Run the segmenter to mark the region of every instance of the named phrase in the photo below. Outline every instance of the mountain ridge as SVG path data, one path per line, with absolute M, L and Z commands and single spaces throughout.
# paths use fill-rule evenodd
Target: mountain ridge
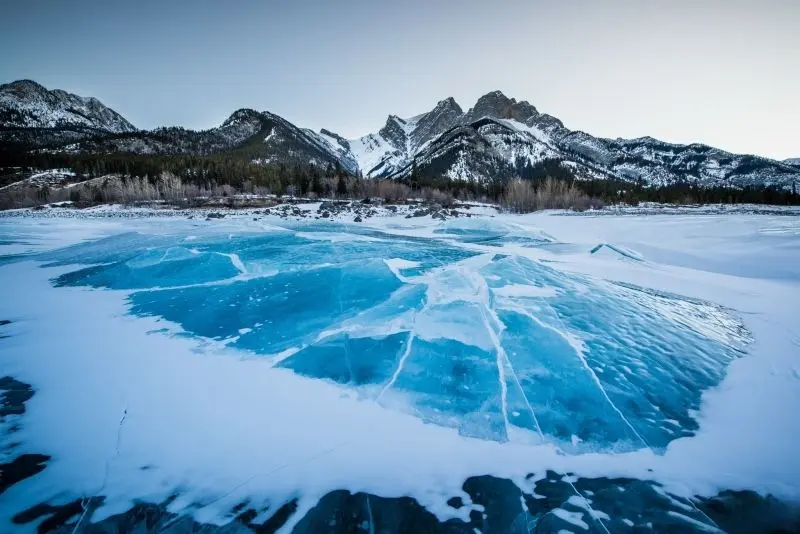
M 54 128 L 79 126 L 112 133 L 134 132 L 138 129 L 118 113 L 93 97 L 83 97 L 69 93 L 60 89 L 49 90 L 34 81 L 26 79 L 0 85 L 0 124 L 7 128 Z
M 298 126 L 273 113 L 244 108 L 235 111 L 218 126 L 200 132 L 172 126 L 140 131 L 118 113 L 93 97 L 82 97 L 57 89 L 50 91 L 32 80 L 21 80 L 0 86 L 0 142 L 33 149 L 41 148 L 77 153 L 193 154 L 202 155 L 237 151 L 257 163 L 305 164 L 340 167 L 349 173 L 378 178 L 410 178 L 415 169 L 419 176 L 441 176 L 456 180 L 489 182 L 527 175 L 533 167 L 554 161 L 582 179 L 616 179 L 655 187 L 687 182 L 705 187 L 737 187 L 762 186 L 789 189 L 800 179 L 800 166 L 792 160 L 782 162 L 757 156 L 736 154 L 698 143 L 684 145 L 664 142 L 648 136 L 632 139 L 595 137 L 581 130 L 570 130 L 557 118 L 541 112 L 526 100 L 517 101 L 498 90 L 483 95 L 465 112 L 452 96 L 442 99 L 429 111 L 404 119 L 391 113 L 378 131 L 350 140 L 325 128 L 318 132 Z

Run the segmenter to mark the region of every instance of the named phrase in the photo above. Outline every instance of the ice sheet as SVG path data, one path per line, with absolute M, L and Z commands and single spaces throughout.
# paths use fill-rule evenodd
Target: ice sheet
M 385 495 L 412 495 L 442 518 L 467 514 L 443 505 L 468 475 L 490 473 L 511 478 L 549 468 L 592 476 L 615 475 L 658 479 L 679 494 L 709 493 L 725 488 L 750 488 L 800 500 L 800 467 L 793 451 L 800 428 L 788 407 L 800 403 L 797 248 L 791 233 L 764 231 L 775 226 L 769 217 L 729 216 L 726 224 L 674 218 L 587 218 L 534 215 L 483 221 L 459 232 L 435 223 L 413 226 L 387 219 L 369 229 L 315 223 L 269 231 L 243 218 L 215 228 L 177 220 L 167 229 L 154 221 L 115 222 L 63 221 L 74 238 L 52 242 L 60 220 L 37 225 L 0 221 L 2 235 L 24 235 L 28 256 L 9 256 L 0 269 L 0 319 L 12 320 L 13 335 L 1 340 L 2 373 L 27 381 L 37 388 L 20 435 L 26 449 L 55 457 L 44 473 L 9 489 L 0 505 L 5 518 L 36 499 L 63 502 L 75 496 L 104 494 L 108 499 L 92 520 L 125 509 L 135 498 L 158 502 L 180 488 L 176 505 L 206 520 L 224 522 L 228 510 L 243 499 L 277 504 L 301 495 L 301 509 L 331 489 L 345 488 Z M 598 242 L 638 253 L 643 261 L 589 253 Z M 738 259 L 739 277 L 718 267 L 718 256 Z M 757 256 L 768 249 L 779 265 L 764 266 Z M 658 231 L 657 252 L 640 247 Z M 670 257 L 692 253 L 692 267 Z

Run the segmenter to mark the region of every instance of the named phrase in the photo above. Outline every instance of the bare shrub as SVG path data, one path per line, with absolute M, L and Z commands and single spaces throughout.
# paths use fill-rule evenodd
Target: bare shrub
M 390 203 L 400 201 L 406 201 L 411 193 L 410 188 L 404 184 L 390 180 L 384 180 L 376 179 L 374 180 L 365 180 L 362 184 L 364 196 L 372 198 L 377 197 L 381 198 Z
M 596 199 L 592 199 L 573 184 L 561 181 L 548 177 L 543 183 L 536 188 L 532 182 L 517 179 L 507 183 L 501 204 L 512 212 L 523 213 L 546 209 L 570 209 L 581 211 L 591 208 L 601 207 L 602 203 Z
M 536 192 L 530 181 L 514 180 L 507 184 L 502 200 L 502 205 L 513 212 L 524 213 L 537 210 L 536 197 Z
M 422 198 L 425 202 L 438 204 L 444 207 L 450 207 L 455 203 L 452 193 L 428 187 L 423 187 L 420 192 Z

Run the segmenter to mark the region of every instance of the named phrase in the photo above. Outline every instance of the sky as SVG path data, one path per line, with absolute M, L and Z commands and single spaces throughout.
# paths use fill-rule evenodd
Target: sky
M 1 0 L 0 11 L 0 83 L 26 78 L 85 96 L 95 96 L 142 129 L 175 124 L 199 130 L 217 125 L 242 106 L 271 111 L 301 126 L 317 130 L 324 127 L 351 139 L 380 129 L 389 113 L 408 117 L 431 109 L 440 100 L 452 95 L 466 111 L 483 94 L 497 89 L 561 119 L 567 127 L 607 138 L 649 136 L 677 143 L 701 142 L 737 153 L 752 153 L 780 159 L 800 156 L 800 0 L 675 0 L 671 1 L 639 0 L 401 0 L 173 0 Z

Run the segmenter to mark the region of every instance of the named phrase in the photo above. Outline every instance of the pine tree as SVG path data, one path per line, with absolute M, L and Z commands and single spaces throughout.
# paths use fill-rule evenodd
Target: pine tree
M 336 192 L 337 196 L 342 197 L 346 197 L 347 193 L 347 186 L 344 174 L 343 173 L 339 173 L 337 184 Z
M 319 172 L 315 167 L 312 167 L 311 173 L 312 171 L 311 189 L 314 194 L 318 196 L 322 196 L 324 191 Z

